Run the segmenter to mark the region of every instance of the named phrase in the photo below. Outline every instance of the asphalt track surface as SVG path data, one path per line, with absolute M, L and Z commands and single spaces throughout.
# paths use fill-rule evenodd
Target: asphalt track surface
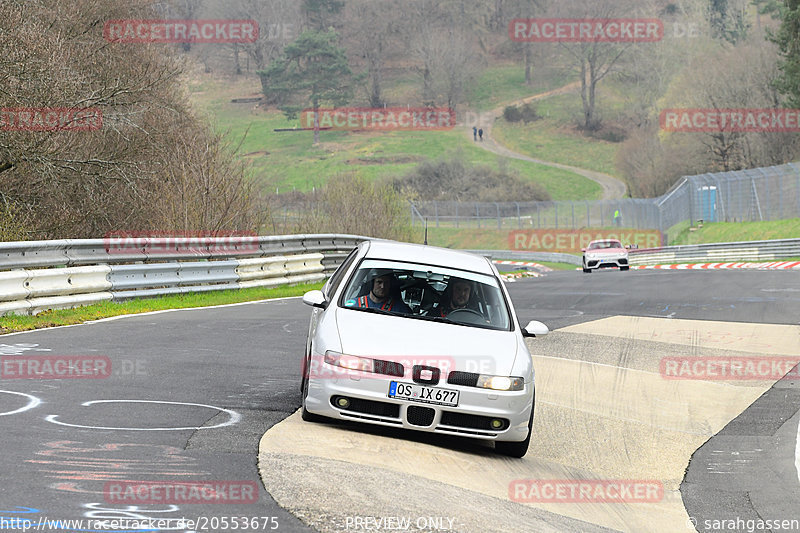
M 3 442 L 0 530 L 23 530 L 8 519 L 172 519 L 169 527 L 128 529 L 85 527 L 89 531 L 231 531 L 218 521 L 223 517 L 256 518 L 259 526 L 242 531 L 303 531 L 368 531 L 366 518 L 407 517 L 417 529 L 448 531 L 687 531 L 686 518 L 699 520 L 698 531 L 737 531 L 704 527 L 705 519 L 756 518 L 800 519 L 796 457 L 798 412 L 794 382 L 699 383 L 694 381 L 670 384 L 671 406 L 658 406 L 648 392 L 665 386 L 658 376 L 658 358 L 666 355 L 795 354 L 800 337 L 800 278 L 796 272 L 704 271 L 606 271 L 586 275 L 578 271 L 557 272 L 508 285 L 521 321 L 540 319 L 557 332 L 531 343 L 537 374 L 537 412 L 531 449 L 523 461 L 498 458 L 487 444 L 348 424 L 304 424 L 298 420 L 300 362 L 310 311 L 297 299 L 141 315 L 1 337 L 0 355 L 55 356 L 108 356 L 113 374 L 105 379 L 0 379 L 0 433 Z M 658 479 L 664 483 L 665 501 L 652 505 L 519 503 L 509 500 L 509 481 L 529 479 Z M 157 482 L 258 482 L 256 503 L 139 503 L 108 501 L 108 484 L 127 480 Z M 181 518 L 200 519 L 204 527 L 187 528 Z M 51 526 L 38 531 L 79 531 Z

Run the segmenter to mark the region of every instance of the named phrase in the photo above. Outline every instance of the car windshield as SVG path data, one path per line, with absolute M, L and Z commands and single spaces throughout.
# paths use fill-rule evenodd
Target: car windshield
M 382 260 L 364 260 L 351 278 L 340 299 L 339 306 L 358 311 L 385 313 L 412 318 L 494 329 L 510 330 L 510 322 L 507 305 L 498 281 L 493 276 L 438 266 Z
M 594 242 L 589 245 L 589 249 L 603 249 L 618 248 L 622 248 L 621 243 L 616 241 L 600 241 L 598 242 Z

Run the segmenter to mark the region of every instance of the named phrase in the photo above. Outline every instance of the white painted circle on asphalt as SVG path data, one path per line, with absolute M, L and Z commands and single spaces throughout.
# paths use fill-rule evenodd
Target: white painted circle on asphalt
M 12 411 L 0 413 L 0 416 L 8 416 L 20 413 L 34 408 L 41 404 L 41 399 L 31 395 L 24 393 L 12 391 L 0 390 L 0 393 L 4 393 L 9 394 L 22 396 L 28 398 L 28 403 L 24 406 L 18 409 Z
M 87 429 L 113 430 L 136 431 L 173 431 L 214 429 L 229 426 L 236 423 L 240 420 L 241 415 L 235 411 L 230 410 L 215 406 L 204 404 L 184 402 L 176 402 L 152 400 L 95 400 L 82 403 L 81 406 L 89 406 L 94 404 L 107 403 L 149 403 L 171 405 L 196 406 L 224 412 L 231 417 L 225 422 L 211 426 L 188 427 L 150 428 L 114 427 L 92 426 L 73 424 L 62 422 L 57 420 L 58 415 L 49 415 L 44 419 L 52 423 L 64 426 Z

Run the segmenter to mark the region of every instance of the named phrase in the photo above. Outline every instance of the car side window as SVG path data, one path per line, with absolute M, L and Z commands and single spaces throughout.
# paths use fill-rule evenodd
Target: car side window
M 351 252 L 340 266 L 329 279 L 323 288 L 323 292 L 327 299 L 329 298 L 335 293 L 345 274 L 355 259 L 357 252 L 357 248 Z

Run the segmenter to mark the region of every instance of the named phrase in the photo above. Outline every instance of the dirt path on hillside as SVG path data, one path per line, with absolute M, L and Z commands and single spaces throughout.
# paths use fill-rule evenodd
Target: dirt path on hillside
M 508 105 L 520 105 L 552 96 L 568 93 L 580 87 L 580 82 L 573 82 L 563 87 L 524 98 L 498 107 L 488 112 L 492 118 L 488 124 L 482 125 L 484 132 L 484 140 L 475 142 L 481 148 L 502 156 L 562 169 L 578 174 L 598 183 L 603 189 L 601 199 L 606 200 L 623 198 L 627 191 L 627 186 L 620 180 L 610 175 L 590 170 L 534 158 L 515 152 L 497 142 L 492 134 L 492 128 L 495 120 L 502 116 L 504 108 Z M 472 128 L 468 126 L 466 133 L 470 138 L 473 134 Z

